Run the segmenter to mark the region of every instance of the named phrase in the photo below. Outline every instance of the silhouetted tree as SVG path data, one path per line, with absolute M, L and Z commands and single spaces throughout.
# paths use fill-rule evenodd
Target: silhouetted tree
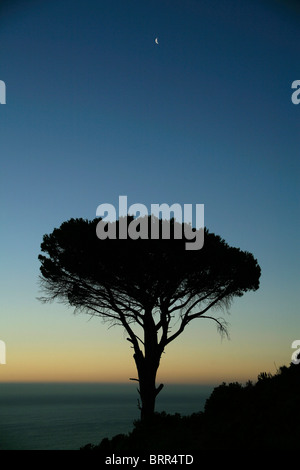
M 152 417 L 155 407 L 155 400 L 163 385 L 156 386 L 156 376 L 162 354 L 167 345 L 181 334 L 191 321 L 200 318 L 208 318 L 214 320 L 222 334 L 227 334 L 227 325 L 223 319 L 207 313 L 210 309 L 218 307 L 228 307 L 234 296 L 242 296 L 246 291 L 259 289 L 260 267 L 251 253 L 228 246 L 223 239 L 205 229 L 204 244 L 203 248 L 195 251 L 186 250 L 184 230 L 182 225 L 182 239 L 177 239 L 174 235 L 175 220 L 170 221 L 170 240 L 163 239 L 160 232 L 159 239 L 122 239 L 118 238 L 101 240 L 96 236 L 98 218 L 91 221 L 80 219 L 72 219 L 63 223 L 49 235 L 44 235 L 40 250 L 47 255 L 39 255 L 42 287 L 47 295 L 39 300 L 48 301 L 58 299 L 86 313 L 97 316 L 124 327 L 134 350 L 134 358 L 138 375 L 139 391 L 141 402 L 141 419 Z M 115 223 L 116 233 L 119 234 L 119 220 Z M 126 220 L 128 226 L 134 219 L 129 216 Z M 153 224 L 153 219 L 149 216 L 146 223 Z

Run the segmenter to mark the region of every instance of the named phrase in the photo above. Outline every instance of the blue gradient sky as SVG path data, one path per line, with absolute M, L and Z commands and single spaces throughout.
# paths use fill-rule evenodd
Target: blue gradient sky
M 160 373 L 164 381 L 215 382 L 255 378 L 260 371 L 275 371 L 275 366 L 290 363 L 292 341 L 300 338 L 299 303 L 299 189 L 300 107 L 291 103 L 292 82 L 300 78 L 298 45 L 300 38 L 300 13 L 296 2 L 219 0 L 138 0 L 52 0 L 48 1 L 3 1 L 0 10 L 0 79 L 6 82 L 8 104 L 0 106 L 1 210 L 1 296 L 0 338 L 7 344 L 7 364 L 0 367 L 0 381 L 35 380 L 101 380 L 126 381 L 135 372 L 131 352 L 121 330 L 109 329 L 98 320 L 72 316 L 72 311 L 61 305 L 43 305 L 37 302 L 39 266 L 37 258 L 43 235 L 72 217 L 94 218 L 98 204 L 111 203 L 118 207 L 118 195 L 127 195 L 129 204 L 139 202 L 149 207 L 153 203 L 205 204 L 205 225 L 231 244 L 253 253 L 262 268 L 261 287 L 256 293 L 247 294 L 232 305 L 229 318 L 231 340 L 221 342 L 214 325 L 199 320 L 168 348 Z

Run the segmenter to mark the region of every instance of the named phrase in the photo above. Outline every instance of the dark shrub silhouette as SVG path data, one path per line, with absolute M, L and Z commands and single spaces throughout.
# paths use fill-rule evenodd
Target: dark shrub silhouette
M 292 448 L 299 446 L 299 433 L 296 428 L 300 418 L 300 366 L 291 363 L 289 367 L 282 366 L 274 376 L 264 373 L 260 374 L 255 385 L 249 382 L 243 387 L 239 384 L 223 384 L 214 389 L 205 406 L 206 425 L 211 441 L 208 445 L 212 448 L 212 442 L 220 448 L 235 448 L 260 449 Z
M 300 439 L 299 425 L 300 421 L 300 365 L 291 363 L 289 367 L 284 366 L 279 369 L 275 375 L 263 373 L 259 375 L 256 384 L 249 382 L 244 386 L 238 383 L 222 384 L 215 388 L 206 402 L 204 411 L 183 417 L 178 414 L 170 415 L 163 413 L 156 413 L 149 426 L 145 426 L 142 420 L 135 422 L 133 431 L 127 435 L 119 435 L 112 439 L 105 439 L 97 446 L 87 445 L 81 450 L 96 450 L 105 452 L 128 451 L 165 451 L 182 452 L 208 450 L 234 450 L 238 449 L 247 450 L 294 450 L 299 449 Z

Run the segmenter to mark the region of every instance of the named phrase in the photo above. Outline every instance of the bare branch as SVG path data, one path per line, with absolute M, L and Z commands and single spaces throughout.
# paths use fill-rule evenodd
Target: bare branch
M 228 340 L 229 338 L 230 340 L 228 329 L 228 322 L 227 322 L 222 318 L 216 318 L 212 316 L 203 316 L 205 315 L 201 316 L 198 318 L 203 318 L 210 319 L 216 322 L 218 326 L 218 330 L 222 337 L 226 336 Z

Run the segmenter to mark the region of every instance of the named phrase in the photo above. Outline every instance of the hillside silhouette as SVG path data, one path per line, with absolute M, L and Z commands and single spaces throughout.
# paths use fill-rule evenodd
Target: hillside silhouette
M 171 415 L 164 413 L 156 413 L 151 422 L 146 424 L 141 421 L 135 421 L 133 430 L 128 435 L 120 434 L 110 439 L 106 438 L 101 441 L 99 445 L 86 445 L 80 450 L 92 450 L 106 452 L 115 452 L 132 451 L 143 452 L 168 451 L 185 452 L 189 451 L 242 449 L 253 450 L 283 450 L 287 449 L 294 450 L 299 449 L 300 437 L 299 425 L 300 419 L 300 364 L 291 363 L 288 367 L 284 366 L 280 367 L 275 375 L 264 373 L 259 374 L 256 384 L 249 381 L 244 387 L 239 383 L 223 383 L 215 388 L 206 402 L 204 411 L 187 416 L 183 416 L 179 414 Z

